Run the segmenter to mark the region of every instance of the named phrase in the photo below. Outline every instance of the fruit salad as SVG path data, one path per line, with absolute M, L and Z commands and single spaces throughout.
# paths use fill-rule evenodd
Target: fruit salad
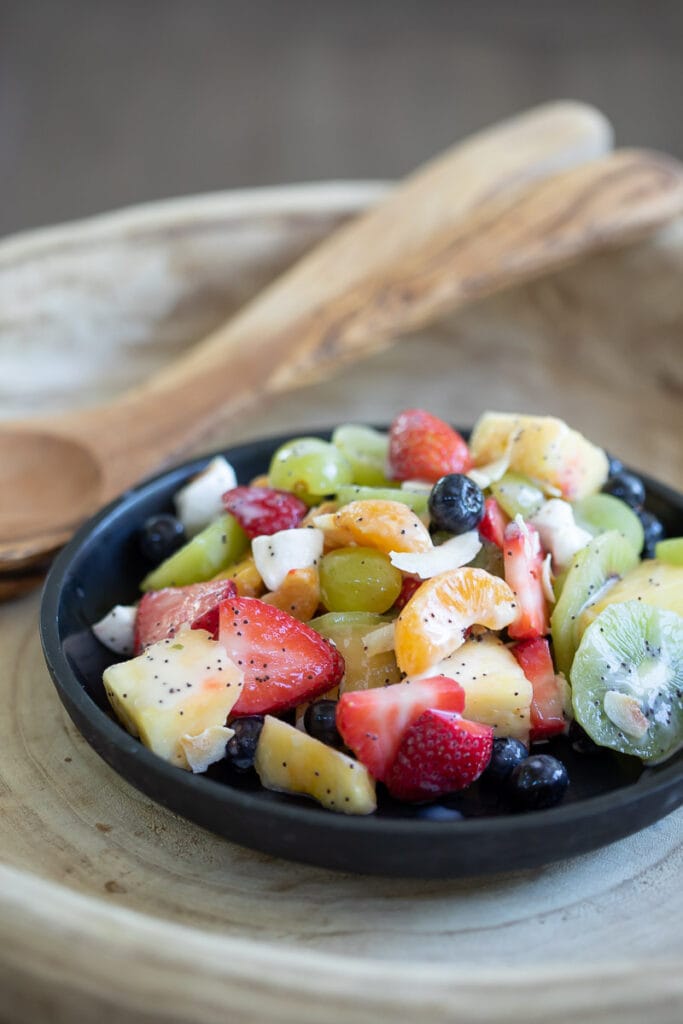
M 121 659 L 104 671 L 104 689 L 119 723 L 151 750 L 181 770 L 202 772 L 223 761 L 235 772 L 255 772 L 263 788 L 309 797 L 335 813 L 372 814 L 379 799 L 423 806 L 435 817 L 449 817 L 448 799 L 475 785 L 493 790 L 504 811 L 545 809 L 562 801 L 572 780 L 550 741 L 570 732 L 582 742 L 654 765 L 670 757 L 683 745 L 683 538 L 665 538 L 662 525 L 646 508 L 642 481 L 567 424 L 554 417 L 486 412 L 466 439 L 441 419 L 419 408 L 397 414 L 387 432 L 354 423 L 338 427 L 329 440 L 298 436 L 275 450 L 266 476 L 239 482 L 226 458 L 217 457 L 175 495 L 175 514 L 155 515 L 140 528 L 141 597 L 135 605 L 114 607 L 92 630 Z

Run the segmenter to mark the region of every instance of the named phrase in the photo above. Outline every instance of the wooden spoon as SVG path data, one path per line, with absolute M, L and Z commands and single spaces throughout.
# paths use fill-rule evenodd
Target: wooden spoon
M 621 152 L 530 185 L 528 180 L 585 156 L 585 130 L 574 134 L 569 145 L 567 129 L 595 116 L 572 107 L 536 112 L 474 138 L 427 167 L 394 192 L 379 208 L 336 233 L 254 300 L 237 317 L 152 380 L 107 405 L 59 417 L 9 423 L 0 428 L 0 562 L 5 572 L 23 569 L 63 544 L 75 526 L 105 501 L 168 458 L 184 452 L 215 426 L 270 390 L 295 386 L 387 343 L 390 338 L 477 297 L 552 269 L 593 249 L 638 236 L 663 223 L 683 209 L 683 172 L 675 161 L 647 153 Z

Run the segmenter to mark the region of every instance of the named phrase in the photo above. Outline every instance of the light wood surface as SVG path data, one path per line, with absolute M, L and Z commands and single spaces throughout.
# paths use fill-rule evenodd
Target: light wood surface
M 6 572 L 54 550 L 85 517 L 144 474 L 193 446 L 219 418 L 224 423 L 274 388 L 288 389 L 313 375 L 319 376 L 466 301 L 562 263 L 584 251 L 652 229 L 683 209 L 683 168 L 658 156 L 624 153 L 588 165 L 586 172 L 552 176 L 552 188 L 537 191 L 535 181 L 591 159 L 610 145 L 610 130 L 601 114 L 580 104 L 551 104 L 481 132 L 433 160 L 388 194 L 376 208 L 333 235 L 231 320 L 158 375 L 105 406 L 56 418 L 41 418 L 0 426 L 0 568 Z M 46 485 L 52 496 L 48 507 L 40 496 Z
M 444 883 L 364 879 L 289 864 L 227 844 L 154 805 L 118 778 L 86 745 L 61 709 L 44 667 L 36 630 L 38 599 L 35 593 L 0 607 L 0 1021 L 164 1022 L 230 1020 L 242 1024 L 413 1022 L 577 1022 L 678 1024 L 683 1007 L 681 811 L 628 839 L 590 855 L 534 872 Z M 683 226 L 677 224 L 654 240 L 601 256 L 473 307 L 294 396 L 274 395 L 228 429 L 217 424 L 216 444 L 345 419 L 381 420 L 410 403 L 467 424 L 485 407 L 556 412 L 619 455 L 679 487 L 683 485 L 681 353 Z M 115 347 L 130 354 L 133 374 L 177 350 L 179 341 L 170 311 L 182 305 L 187 344 L 230 314 L 237 304 L 353 209 L 376 195 L 376 187 L 347 188 L 343 204 L 334 189 L 291 194 L 264 208 L 263 200 L 242 196 L 240 222 L 212 218 L 207 207 L 149 210 L 23 241 L 26 309 L 21 330 L 35 329 L 33 344 L 62 335 L 72 346 L 68 367 L 79 367 L 78 343 L 101 346 L 103 368 Z M 117 273 L 124 255 L 130 281 L 142 280 L 123 312 Z M 112 387 L 105 371 L 92 379 L 93 399 Z M 235 270 L 229 294 L 218 289 L 227 260 Z M 60 400 L 46 369 L 35 385 Z M 92 252 L 118 254 L 108 273 Z M 101 306 L 94 312 L 89 284 L 97 277 Z M 40 319 L 61 294 L 60 316 Z M 94 316 L 109 327 L 100 335 L 88 330 Z M 144 276 L 143 269 L 154 262 L 166 272 Z

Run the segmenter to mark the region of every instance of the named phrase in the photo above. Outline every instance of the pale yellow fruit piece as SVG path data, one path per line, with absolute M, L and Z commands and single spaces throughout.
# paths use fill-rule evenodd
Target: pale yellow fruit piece
M 288 613 L 301 621 L 306 622 L 314 616 L 320 602 L 320 588 L 318 571 L 316 566 L 289 570 L 279 589 L 263 595 L 262 600 Z
M 239 596 L 258 598 L 264 593 L 266 587 L 255 565 L 253 556 L 249 555 L 242 560 L 217 574 L 213 579 L 230 579 L 234 581 Z
M 203 770 L 224 755 L 225 743 L 233 733 L 226 725 L 226 720 L 242 689 L 243 673 L 227 656 L 224 647 L 202 630 L 185 629 L 174 637 L 152 645 L 136 658 L 112 666 L 105 670 L 103 678 L 104 687 L 113 710 L 126 729 L 146 746 L 165 760 L 184 769 Z
M 497 737 L 512 737 L 528 744 L 530 724 L 530 710 L 533 692 L 532 686 L 515 658 L 500 640 L 491 633 L 470 638 L 448 658 L 439 663 L 429 674 L 442 674 L 456 680 L 465 689 L 466 699 L 463 717 L 493 727 Z
M 255 767 L 262 784 L 266 788 L 282 792 L 305 795 L 313 798 L 327 808 L 341 813 L 365 815 L 376 810 L 375 783 L 365 767 L 359 762 L 326 745 L 294 727 L 271 716 L 266 716 L 256 750 Z
M 605 452 L 556 417 L 485 412 L 476 424 L 470 439 L 470 450 L 475 464 L 484 465 L 509 454 L 509 468 L 534 479 L 552 490 L 556 489 L 567 499 L 574 501 L 600 490 L 608 475 L 608 460 Z
M 609 588 L 604 597 L 588 607 L 583 611 L 579 620 L 579 630 L 581 635 L 597 617 L 605 607 L 612 604 L 635 600 L 683 615 L 683 566 L 676 566 L 654 560 L 647 560 L 638 564 Z
M 393 552 L 428 552 L 433 546 L 428 529 L 412 509 L 397 500 L 368 499 L 350 502 L 331 514 L 316 516 L 313 521 L 315 526 L 323 530 L 329 543 L 335 546 L 354 545 L 372 547 L 386 554 Z

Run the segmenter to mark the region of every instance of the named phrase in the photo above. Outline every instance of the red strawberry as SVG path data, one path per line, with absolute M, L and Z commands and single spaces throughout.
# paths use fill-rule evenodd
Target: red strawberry
M 484 507 L 484 515 L 478 526 L 478 530 L 481 537 L 495 544 L 502 549 L 504 545 L 504 533 L 509 520 L 507 516 L 501 508 L 494 497 L 489 497 L 485 500 Z
M 281 712 L 311 700 L 337 685 L 344 674 L 344 660 L 334 645 L 308 626 L 275 606 L 249 597 L 234 597 L 221 605 L 220 613 L 219 640 L 232 660 L 244 670 L 244 686 L 231 714 L 240 716 Z
M 403 578 L 401 590 L 398 597 L 394 603 L 394 608 L 400 610 L 405 606 L 423 581 L 417 578 L 409 576 Z
M 429 708 L 406 730 L 394 760 L 389 769 L 386 780 L 387 787 L 393 796 L 404 801 L 430 800 L 465 788 L 474 782 L 488 765 L 492 753 L 494 729 L 462 718 L 459 715 Z
M 531 726 L 530 737 L 531 741 L 541 740 L 565 732 L 568 724 L 564 716 L 563 683 L 562 679 L 556 675 L 548 641 L 542 637 L 518 641 L 511 650 L 531 684 L 533 689 L 530 720 Z
M 250 538 L 262 535 L 271 535 L 279 531 L 297 527 L 308 511 L 307 506 L 292 493 L 259 486 L 239 486 L 226 492 L 222 498 L 225 510 L 233 515 Z
M 345 742 L 376 779 L 383 781 L 400 745 L 405 730 L 429 707 L 461 713 L 465 704 L 465 692 L 458 682 L 444 676 L 436 676 L 427 679 L 407 681 L 386 687 L 344 693 L 338 703 L 336 717 L 337 728 Z
M 508 628 L 509 636 L 519 639 L 533 638 L 547 634 L 549 630 L 547 607 L 542 581 L 543 552 L 538 532 L 534 526 L 513 521 L 505 528 L 503 553 L 505 580 L 514 592 L 518 615 Z
M 390 477 L 400 480 L 415 479 L 433 483 L 445 474 L 466 472 L 472 465 L 467 444 L 460 434 L 443 421 L 423 410 L 411 409 L 402 412 L 395 418 L 390 427 L 388 461 Z
M 135 624 L 134 647 L 136 655 L 152 644 L 175 635 L 179 628 L 188 623 L 195 629 L 206 629 L 213 635 L 217 633 L 219 618 L 219 604 L 237 593 L 233 580 L 216 580 L 176 588 L 171 587 L 149 592 L 142 597 L 138 607 Z

